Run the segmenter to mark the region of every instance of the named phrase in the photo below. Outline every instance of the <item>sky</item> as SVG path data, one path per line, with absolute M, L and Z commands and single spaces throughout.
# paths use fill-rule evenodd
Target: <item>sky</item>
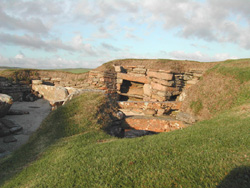
M 32 0 L 0 0 L 0 66 L 4 66 L 47 69 L 62 68 L 95 68 L 108 61 L 116 59 L 132 58 L 155 59 L 169 59 L 192 60 L 205 62 L 250 57 L 250 0 Z

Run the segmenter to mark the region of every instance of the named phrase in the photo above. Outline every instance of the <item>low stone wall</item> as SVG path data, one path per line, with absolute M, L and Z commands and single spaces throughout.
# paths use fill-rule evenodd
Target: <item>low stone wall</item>
M 158 102 L 154 102 L 136 101 L 118 101 L 118 105 L 121 111 L 125 113 L 127 115 L 155 115 L 160 116 L 164 115 L 169 114 L 173 111 L 175 111 L 179 110 L 181 106 L 181 102 L 172 101 Z
M 134 116 L 136 117 L 127 117 L 124 122 L 123 125 L 125 127 L 132 128 L 138 130 L 144 130 L 158 132 L 167 132 L 184 128 L 186 126 L 183 122 L 176 120 L 172 119 L 158 118 L 154 118 L 140 117 Z
M 143 66 L 131 66 L 127 67 L 115 66 L 115 70 L 117 73 L 116 87 L 118 94 L 129 97 L 141 99 L 144 101 L 163 101 L 174 100 L 186 89 L 192 85 L 196 84 L 199 80 L 203 73 L 202 71 L 198 70 L 192 70 L 189 72 L 179 73 L 171 71 L 147 69 Z M 136 96 L 133 91 L 138 91 Z
M 105 72 L 100 71 L 96 71 L 92 70 L 94 71 L 90 71 L 88 75 L 88 85 L 89 83 L 90 87 L 95 88 L 106 90 L 109 90 L 110 92 L 114 91 L 115 93 L 116 87 L 116 73 L 111 71 L 103 71 Z
M 30 93 L 31 89 L 31 87 L 25 82 L 14 82 L 3 77 L 0 77 L 0 93 L 3 93 L 9 95 L 13 98 L 14 101 L 18 101 L 22 100 L 24 93 Z

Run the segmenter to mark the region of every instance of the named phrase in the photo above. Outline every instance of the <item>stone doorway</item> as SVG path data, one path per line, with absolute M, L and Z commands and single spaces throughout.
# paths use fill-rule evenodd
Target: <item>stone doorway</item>
M 143 88 L 144 84 L 143 83 L 126 80 L 123 80 L 123 83 L 121 84 L 120 93 L 120 101 L 143 101 L 143 95 L 144 93 Z

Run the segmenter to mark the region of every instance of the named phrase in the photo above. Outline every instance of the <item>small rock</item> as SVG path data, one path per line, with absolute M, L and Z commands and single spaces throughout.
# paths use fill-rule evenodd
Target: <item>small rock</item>
M 195 123 L 196 120 L 194 116 L 187 113 L 181 112 L 180 112 L 176 115 L 176 119 L 184 122 L 190 124 Z
M 18 127 L 14 127 L 8 130 L 12 133 L 15 133 L 20 131 L 24 128 L 20 126 L 16 126 Z
M 5 143 L 16 142 L 17 140 L 14 136 L 10 135 L 10 136 L 4 138 L 3 141 Z

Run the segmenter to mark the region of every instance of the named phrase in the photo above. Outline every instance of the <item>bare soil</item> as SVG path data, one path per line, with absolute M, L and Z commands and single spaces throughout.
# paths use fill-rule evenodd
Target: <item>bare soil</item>
M 28 111 L 29 113 L 30 114 L 18 115 L 8 115 L 4 117 L 3 118 L 3 119 L 7 119 L 12 121 L 18 124 L 23 127 L 23 129 L 18 135 L 14 135 L 14 136 L 17 140 L 16 142 L 6 143 L 3 142 L 3 137 L 0 138 L 0 148 L 6 150 L 5 154 L 8 154 L 16 150 L 26 143 L 33 132 L 35 132 L 39 127 L 41 123 L 47 116 L 50 112 L 51 111 L 51 107 L 49 104 L 49 102 L 43 99 L 40 99 L 34 102 L 16 102 L 12 105 L 11 109 L 15 110 L 19 110 Z

